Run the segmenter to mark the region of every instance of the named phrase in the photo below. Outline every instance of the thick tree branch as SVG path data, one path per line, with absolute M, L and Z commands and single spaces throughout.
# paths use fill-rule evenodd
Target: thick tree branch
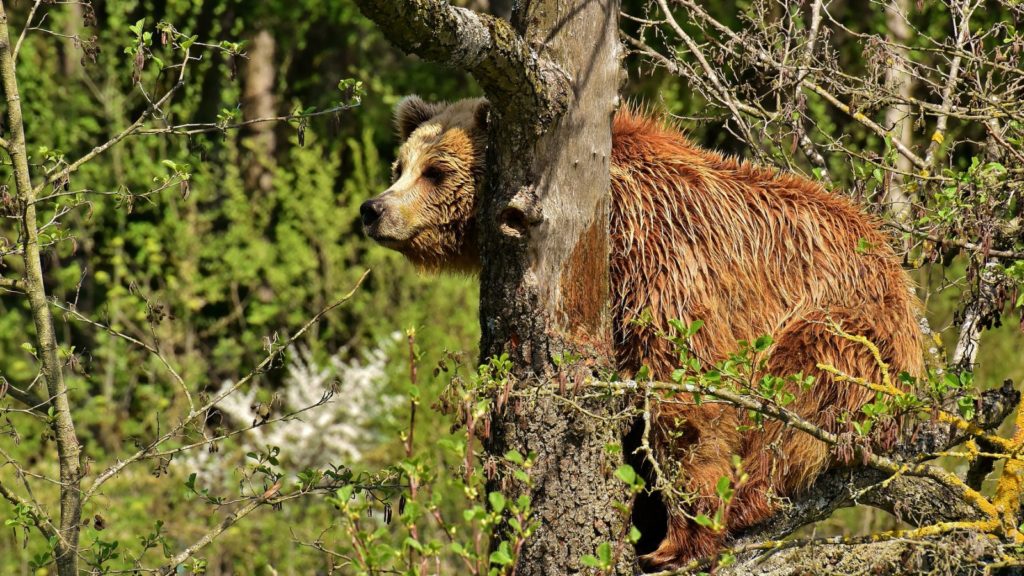
M 548 60 L 538 56 L 507 21 L 453 6 L 439 0 L 356 0 L 365 15 L 376 23 L 390 40 L 406 52 L 452 67 L 469 71 L 478 81 L 494 106 L 520 120 L 529 119 L 531 125 L 553 119 L 565 110 L 569 88 L 565 73 Z
M 839 468 L 825 473 L 814 485 L 791 501 L 773 517 L 737 536 L 729 545 L 737 551 L 776 549 L 772 543 L 791 534 L 799 528 L 827 518 L 836 510 L 861 503 L 887 511 L 913 525 L 926 526 L 929 533 L 940 527 L 944 530 L 978 521 L 990 522 L 995 512 L 991 503 L 975 494 L 958 479 L 943 470 L 922 463 L 953 446 L 998 427 L 1017 408 L 1020 394 L 1008 380 L 1001 388 L 985 392 L 977 402 L 975 418 L 967 429 L 957 423 L 929 420 L 921 423 L 884 457 L 854 446 L 856 453 L 872 467 Z M 720 389 L 704 391 L 729 403 L 762 413 L 829 444 L 836 444 L 837 438 L 785 409 L 755 398 Z M 663 383 L 642 384 L 647 389 L 676 391 L 683 390 L 685 386 Z M 600 386 L 623 389 L 622 383 L 599 383 Z M 624 391 L 631 391 L 638 383 L 626 383 Z
M 824 474 L 813 486 L 770 519 L 738 536 L 734 543 L 740 546 L 766 540 L 776 540 L 792 533 L 800 527 L 825 519 L 838 509 L 862 503 L 884 510 L 914 525 L 921 525 L 947 521 L 976 519 L 982 517 L 981 512 L 949 488 L 927 477 L 913 476 L 899 476 L 888 482 L 892 473 L 872 468 L 860 467 L 831 470 Z M 920 424 L 917 430 L 898 445 L 892 456 L 909 460 L 925 455 L 940 452 L 964 441 L 968 435 L 951 425 L 930 421 Z M 999 426 L 1016 408 L 1020 394 L 1008 383 L 1001 388 L 982 394 L 975 423 L 981 430 L 990 430 Z
M 895 538 L 879 542 L 861 541 L 841 537 L 812 541 L 796 541 L 780 544 L 778 551 L 767 555 L 744 555 L 733 565 L 715 572 L 722 576 L 780 576 L 814 574 L 931 575 L 973 575 L 995 573 L 984 571 L 998 564 L 997 559 L 1003 560 L 1004 565 L 1011 565 L 1013 561 L 997 540 L 988 536 L 969 532 L 955 532 L 926 538 Z
M 957 490 L 928 477 L 899 475 L 875 468 L 860 467 L 832 470 L 824 475 L 806 492 L 791 502 L 772 518 L 740 535 L 729 544 L 738 559 L 736 563 L 715 572 L 723 575 L 888 574 L 980 574 L 984 568 L 1019 566 L 1020 559 L 990 534 L 956 529 L 985 519 L 986 514 L 962 497 Z M 780 540 L 802 526 L 827 518 L 834 511 L 858 503 L 866 504 L 885 510 L 914 525 L 928 525 L 927 529 L 898 531 L 859 538 L 845 537 Z M 897 460 L 916 461 L 966 440 L 966 433 L 948 424 L 927 421 L 896 448 L 890 457 Z M 1002 388 L 986 392 L 981 398 L 975 424 L 980 431 L 996 428 L 1016 407 L 1021 395 L 1007 382 Z M 687 566 L 659 573 L 652 576 L 675 576 L 700 573 L 710 567 L 707 562 L 696 561 Z

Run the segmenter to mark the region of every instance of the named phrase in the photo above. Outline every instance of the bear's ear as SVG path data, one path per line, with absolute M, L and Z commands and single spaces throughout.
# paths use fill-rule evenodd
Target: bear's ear
M 487 131 L 489 119 L 489 115 L 491 108 L 490 102 L 482 98 L 474 114 L 475 129 L 476 128 L 486 133 Z
M 445 109 L 447 105 L 442 103 L 429 103 L 414 95 L 409 95 L 399 101 L 394 110 L 394 122 L 396 131 L 400 141 L 404 142 L 419 126 Z

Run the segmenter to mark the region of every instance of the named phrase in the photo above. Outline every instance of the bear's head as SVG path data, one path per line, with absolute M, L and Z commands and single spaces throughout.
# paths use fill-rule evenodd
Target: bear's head
M 395 107 L 395 128 L 402 143 L 393 167 L 392 184 L 386 191 L 361 205 L 360 214 L 365 233 L 379 243 L 400 252 L 417 265 L 430 270 L 473 270 L 479 267 L 475 222 L 477 192 L 483 185 L 488 104 L 484 99 L 463 100 L 453 103 L 428 103 L 416 96 L 407 96 Z

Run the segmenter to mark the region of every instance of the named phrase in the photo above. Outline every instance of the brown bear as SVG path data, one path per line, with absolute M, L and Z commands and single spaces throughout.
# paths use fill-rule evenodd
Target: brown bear
M 876 394 L 860 385 L 834 379 L 816 367 L 825 362 L 844 372 L 879 383 L 883 372 L 868 348 L 839 335 L 835 328 L 866 337 L 877 346 L 891 373 L 922 374 L 923 363 L 916 301 L 907 278 L 877 223 L 851 202 L 804 178 L 733 159 L 694 146 L 672 125 L 623 108 L 614 118 L 611 172 L 611 277 L 616 355 L 622 371 L 631 374 L 646 364 L 655 379 L 669 379 L 679 358 L 673 344 L 657 333 L 669 330 L 670 319 L 706 322 L 690 342 L 694 354 L 707 366 L 727 358 L 744 342 L 769 334 L 775 342 L 766 368 L 771 374 L 815 376 L 811 388 L 791 387 L 796 399 L 787 407 L 832 433 L 843 434 Z M 752 427 L 746 413 L 720 403 L 696 403 L 682 395 L 658 408 L 655 451 L 678 462 L 685 489 L 696 496 L 667 512 L 659 541 L 643 559 L 648 567 L 667 567 L 718 551 L 729 536 L 768 518 L 785 497 L 795 496 L 838 460 L 824 443 L 771 419 Z M 366 234 L 425 268 L 472 270 L 479 267 L 474 217 L 477 192 L 482 189 L 488 102 L 478 99 L 433 105 L 411 95 L 396 105 L 395 124 L 402 143 L 394 168 L 394 183 L 387 191 L 360 206 Z M 693 520 L 700 512 L 712 517 L 721 505 L 714 486 L 724 476 L 736 483 L 733 455 L 739 455 L 746 477 L 723 513 L 724 532 L 704 527 Z

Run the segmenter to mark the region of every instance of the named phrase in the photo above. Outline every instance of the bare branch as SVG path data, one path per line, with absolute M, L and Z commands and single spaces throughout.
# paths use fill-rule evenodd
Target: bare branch
M 168 563 L 158 572 L 162 575 L 171 576 L 177 573 L 178 566 L 186 561 L 208 545 L 222 533 L 243 518 L 261 506 L 268 503 L 277 494 L 278 484 L 262 496 L 254 499 L 237 510 L 227 515 L 215 526 L 197 541 L 170 559 Z
M 161 352 L 156 345 L 150 345 L 129 335 L 93 320 L 83 315 L 70 305 L 64 305 L 54 302 L 53 305 L 69 314 L 76 319 L 101 329 L 111 335 L 122 339 L 142 348 L 157 358 L 164 366 L 172 376 L 184 395 L 189 405 L 190 411 L 194 411 L 194 402 L 187 385 L 179 374 Z
M 27 407 L 32 411 L 44 416 L 47 416 L 47 408 L 50 404 L 49 401 L 40 398 L 30 392 L 22 390 L 12 385 L 8 385 L 5 390 L 3 386 L 0 386 L 0 400 L 5 395 L 9 396 Z M 7 382 L 0 376 L 0 385 Z
M 954 94 L 961 70 L 962 53 L 970 32 L 969 26 L 970 18 L 977 4 L 967 6 L 968 2 L 954 2 L 950 4 L 959 8 L 961 17 L 956 26 L 956 51 L 950 63 L 950 68 L 942 95 L 941 110 L 937 120 L 936 128 L 932 136 L 926 155 L 924 169 L 930 169 L 937 160 L 937 153 L 944 139 L 949 117 L 949 112 L 953 105 Z
M 1001 303 L 997 295 L 997 290 L 1000 284 L 1000 279 L 995 270 L 999 263 L 991 259 L 978 271 L 978 292 L 966 307 L 951 364 L 963 370 L 972 371 L 974 366 L 977 355 L 984 319 L 990 316 L 996 307 L 1000 307 Z
M 160 112 L 163 105 L 168 102 L 180 88 L 184 86 L 184 79 L 188 63 L 190 59 L 189 50 L 186 49 L 175 84 L 158 100 L 154 102 L 130 125 L 104 143 L 94 148 L 89 152 L 69 164 L 61 170 L 48 174 L 44 181 L 33 190 L 33 197 L 38 196 L 46 187 L 54 183 L 63 181 L 85 164 L 108 150 L 129 136 L 137 132 L 151 117 Z
M 665 0 L 657 0 L 658 4 L 676 35 L 683 41 L 687 48 L 699 62 L 702 70 L 715 89 L 715 94 L 733 114 L 733 118 L 738 122 L 745 139 L 749 142 L 754 141 L 749 127 L 743 120 L 742 111 L 757 115 L 757 111 L 752 107 L 739 102 L 732 97 L 732 93 L 723 85 L 715 68 L 710 65 L 700 48 L 675 20 Z
M 20 34 L 13 51 L 13 58 L 16 62 L 19 53 L 28 31 L 32 28 L 32 24 L 35 14 L 42 2 L 42 0 L 35 0 L 28 14 L 25 25 Z
M 19 279 L 0 277 L 0 288 L 10 290 L 24 291 L 25 287 L 24 282 Z
M 31 516 L 33 523 L 36 527 L 46 538 L 55 537 L 59 537 L 59 532 L 47 515 L 40 507 L 20 497 L 6 486 L 0 480 L 0 496 L 12 504 L 26 508 Z
M 887 225 L 895 229 L 913 236 L 924 239 L 941 246 L 950 246 L 959 248 L 980 254 L 983 253 L 990 257 L 1015 260 L 1019 260 L 1024 259 L 1024 252 L 1010 250 L 988 249 L 978 244 L 956 238 L 948 237 L 940 237 L 921 230 L 914 229 L 895 222 L 890 222 Z
M 758 46 L 739 37 L 735 32 L 712 17 L 692 0 L 675 0 L 680 4 L 684 5 L 690 12 L 723 34 L 730 42 L 727 49 L 735 55 L 737 50 L 745 51 L 752 56 L 758 62 L 780 71 L 785 74 L 788 70 L 788 65 L 777 61 L 767 52 Z M 809 76 L 795 79 L 802 87 L 819 95 L 832 105 L 883 138 L 888 135 L 889 131 L 863 114 L 852 109 L 820 84 L 812 80 Z M 896 138 L 892 143 L 897 150 L 917 167 L 925 170 L 929 164 Z

